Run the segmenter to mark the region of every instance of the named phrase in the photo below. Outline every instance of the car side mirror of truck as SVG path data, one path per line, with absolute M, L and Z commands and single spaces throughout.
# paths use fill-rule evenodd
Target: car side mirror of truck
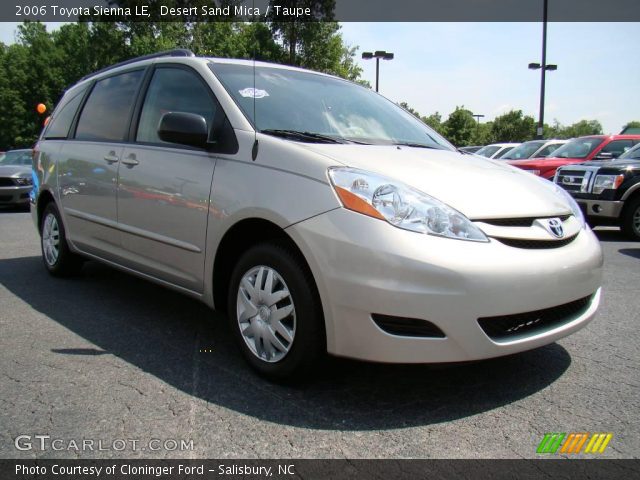
M 614 156 L 612 153 L 608 152 L 600 152 L 593 158 L 596 160 L 611 160 L 615 157 Z
M 203 116 L 191 113 L 183 112 L 169 112 L 164 114 L 161 118 L 158 129 L 158 135 L 161 140 L 167 142 L 202 148 L 207 145 L 208 135 L 208 129 L 206 120 Z

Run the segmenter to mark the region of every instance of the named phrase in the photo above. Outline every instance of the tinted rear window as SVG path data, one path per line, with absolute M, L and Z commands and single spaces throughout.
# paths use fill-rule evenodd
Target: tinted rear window
M 44 135 L 44 139 L 63 138 L 67 138 L 73 120 L 83 97 L 84 91 L 79 92 L 58 110 L 55 111 L 49 123 Z
M 79 120 L 75 138 L 82 140 L 92 140 L 123 141 L 126 136 L 131 111 L 144 71 L 138 70 L 117 75 L 98 81 L 95 85 L 84 107 Z

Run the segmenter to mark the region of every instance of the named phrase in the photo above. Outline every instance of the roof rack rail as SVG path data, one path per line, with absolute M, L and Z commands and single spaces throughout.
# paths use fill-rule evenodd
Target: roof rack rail
M 80 81 L 87 79 L 104 72 L 139 61 L 162 57 L 195 57 L 195 55 L 190 49 L 173 49 L 140 56 L 123 61 L 99 70 L 82 77 Z

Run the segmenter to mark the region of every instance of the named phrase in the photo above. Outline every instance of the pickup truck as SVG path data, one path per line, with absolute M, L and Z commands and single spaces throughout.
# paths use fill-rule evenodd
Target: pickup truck
M 640 241 L 640 143 L 626 152 L 617 160 L 605 162 L 599 161 L 592 161 L 560 167 L 555 174 L 554 182 L 566 190 L 574 197 L 587 217 L 590 225 L 617 225 L 633 240 Z

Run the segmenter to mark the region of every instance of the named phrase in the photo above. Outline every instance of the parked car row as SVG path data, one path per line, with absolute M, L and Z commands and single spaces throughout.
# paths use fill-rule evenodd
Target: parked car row
M 570 164 L 594 160 L 601 161 L 611 160 L 617 158 L 640 142 L 640 135 L 593 135 L 574 139 L 563 145 L 546 158 L 534 158 L 508 161 L 508 163 L 549 180 L 553 179 L 557 169 L 562 166 Z
M 517 160 L 533 158 L 544 158 L 548 157 L 556 151 L 560 147 L 570 140 L 565 140 L 553 139 L 551 140 L 533 140 L 525 142 L 521 144 L 499 157 L 500 159 L 507 160 Z
M 542 158 L 550 156 L 556 150 L 563 145 L 569 140 L 553 139 L 548 140 L 533 140 L 522 143 L 498 143 L 481 146 L 472 146 L 459 148 L 466 153 L 474 153 L 477 155 L 492 159 L 515 160 L 534 158 Z
M 475 152 L 475 154 L 481 156 L 492 159 L 499 158 L 509 152 L 516 147 L 520 145 L 519 143 L 497 143 L 484 146 Z

